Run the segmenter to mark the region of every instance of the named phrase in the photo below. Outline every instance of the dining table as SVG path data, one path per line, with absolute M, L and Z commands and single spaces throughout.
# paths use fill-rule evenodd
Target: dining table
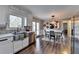
M 61 29 L 48 29 L 45 31 L 49 32 L 48 36 L 49 34 L 49 40 L 50 38 L 50 32 L 53 31 L 54 31 L 55 37 L 54 41 L 55 40 L 54 42 L 61 39 L 61 36 L 63 39 L 63 30 Z M 59 38 L 58 39 L 58 37 L 59 37 Z

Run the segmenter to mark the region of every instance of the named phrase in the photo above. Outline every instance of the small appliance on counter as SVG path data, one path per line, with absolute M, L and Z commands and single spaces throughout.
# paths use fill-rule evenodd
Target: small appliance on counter
M 24 26 L 25 31 L 31 31 L 32 29 L 32 27 L 30 26 Z

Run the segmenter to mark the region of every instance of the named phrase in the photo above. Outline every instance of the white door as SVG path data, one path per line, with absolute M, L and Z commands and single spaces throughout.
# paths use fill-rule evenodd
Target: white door
M 36 34 L 39 35 L 40 31 L 40 27 L 39 23 L 36 23 Z
M 35 35 L 39 35 L 40 31 L 40 24 L 37 22 L 32 22 L 32 31 L 33 31 L 37 34 Z
M 36 30 L 36 23 L 34 22 L 32 22 L 32 31 L 35 32 Z

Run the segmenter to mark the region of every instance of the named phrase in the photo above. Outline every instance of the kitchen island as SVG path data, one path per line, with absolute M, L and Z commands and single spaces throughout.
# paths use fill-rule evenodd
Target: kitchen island
M 18 32 L 18 34 L 9 33 L 1 34 L 0 35 L 0 54 L 11 54 L 16 53 L 21 50 L 27 47 L 31 44 L 35 42 L 35 39 L 34 32 L 27 32 L 23 31 L 25 32 L 21 31 L 23 32 Z M 24 34 L 24 33 L 26 33 L 25 37 Z M 31 38 L 32 38 L 32 39 L 31 40 Z

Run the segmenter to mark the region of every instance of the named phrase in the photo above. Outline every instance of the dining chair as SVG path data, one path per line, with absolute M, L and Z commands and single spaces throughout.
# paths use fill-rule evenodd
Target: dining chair
M 57 47 L 55 48 L 61 50 L 62 44 L 63 46 L 62 39 L 63 41 L 62 34 L 61 32 L 56 32 L 55 35 L 55 42 L 54 47 Z
M 55 32 L 54 31 L 50 31 L 50 40 L 53 39 L 55 40 Z
M 53 47 L 55 44 L 55 40 L 56 42 L 55 36 L 55 32 L 54 31 L 50 31 L 50 41 L 53 40 Z
M 58 47 L 60 45 L 61 45 L 62 33 L 58 32 L 50 31 L 50 39 L 54 40 L 53 41 L 53 48 Z
M 46 31 L 45 34 L 46 37 L 50 38 L 50 37 L 49 34 L 50 36 L 50 31 Z

